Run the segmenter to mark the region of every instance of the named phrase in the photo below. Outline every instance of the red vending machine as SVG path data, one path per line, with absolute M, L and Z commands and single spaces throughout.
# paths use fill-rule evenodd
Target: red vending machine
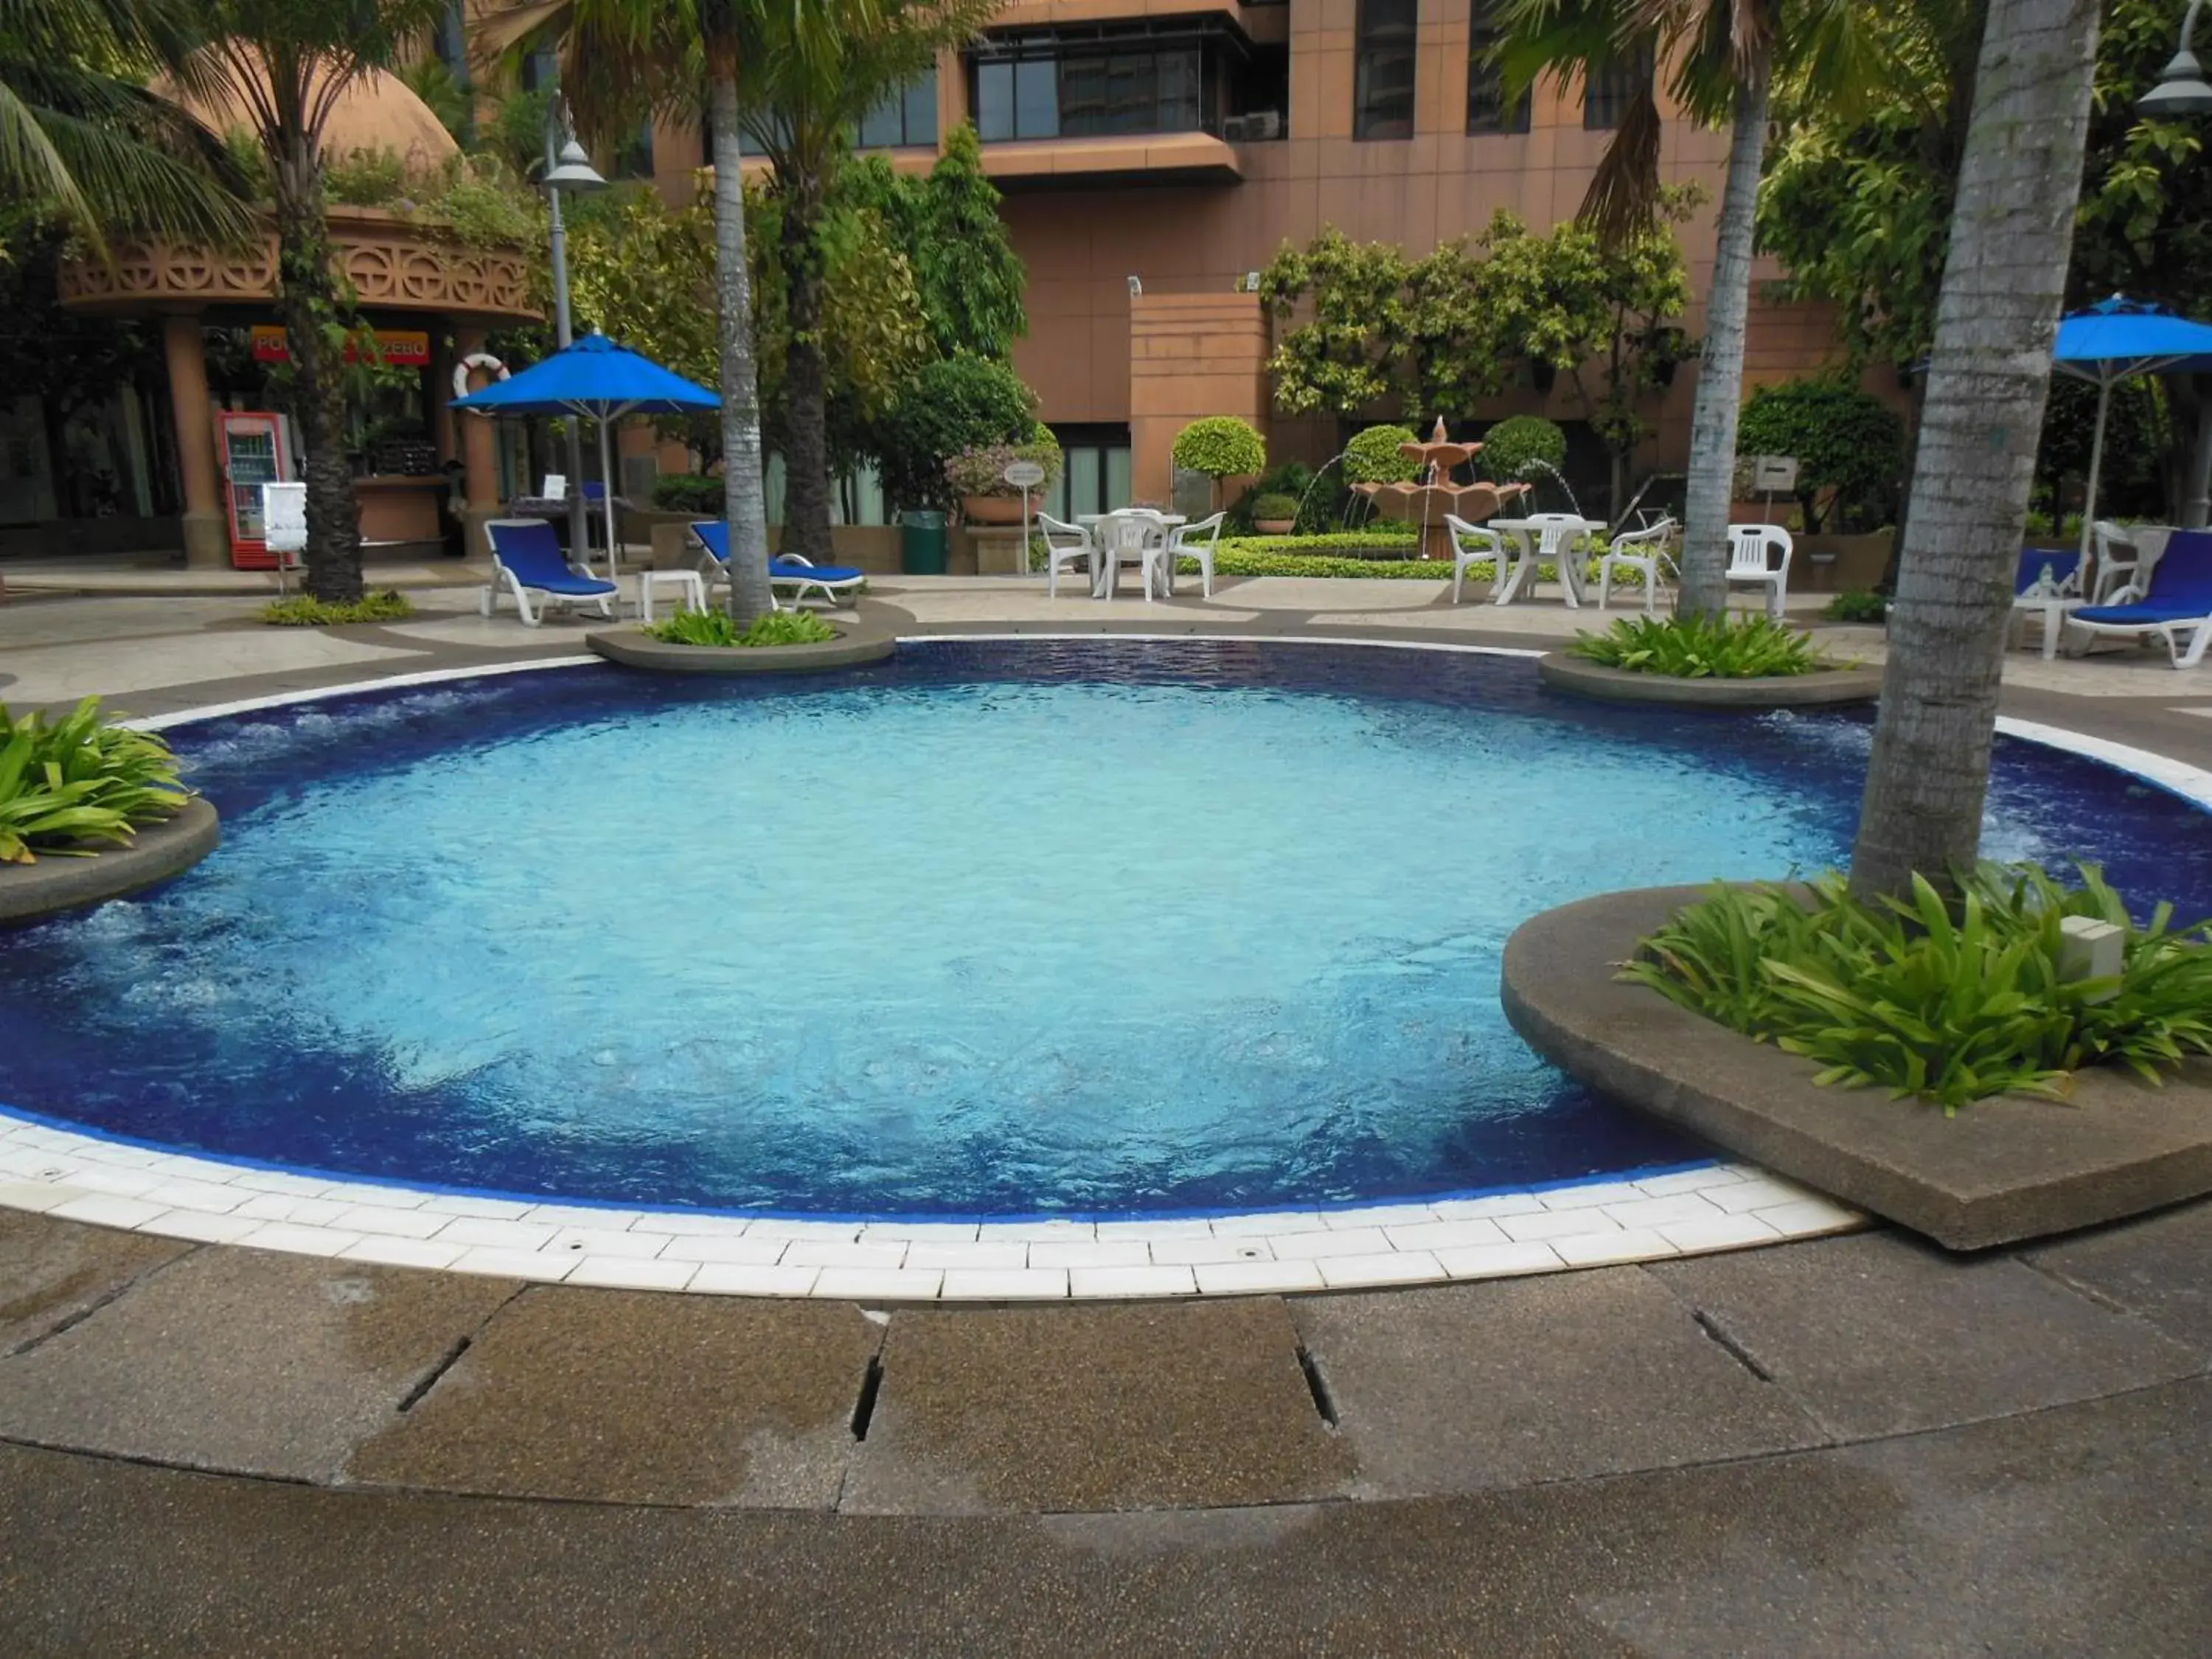
M 274 413 L 224 411 L 220 416 L 220 437 L 233 563 L 240 569 L 273 569 L 277 561 L 265 545 L 262 512 L 261 484 L 290 479 L 292 473 L 284 417 Z

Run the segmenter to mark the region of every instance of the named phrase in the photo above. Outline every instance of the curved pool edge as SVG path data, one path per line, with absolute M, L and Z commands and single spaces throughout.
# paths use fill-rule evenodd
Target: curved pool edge
M 307 1172 L 131 1143 L 0 1106 L 0 1206 L 158 1236 L 373 1262 L 599 1286 L 886 1302 L 1069 1299 L 1283 1293 L 1455 1282 L 1703 1254 L 1846 1231 L 1868 1224 L 1864 1216 L 1746 1164 L 1714 1162 L 1673 1170 L 1454 1196 L 1297 1211 L 1233 1212 L 1110 1219 L 749 1216 L 447 1191 Z M 514 673 L 603 665 L 591 654 L 567 654 L 524 661 L 420 672 L 181 710 L 130 724 L 155 731 L 260 709 Z M 966 630 L 899 635 L 898 643 L 1127 640 L 1310 645 L 1538 658 L 1540 650 L 1346 635 Z M 2001 717 L 2001 733 L 2106 763 L 2201 806 L 2212 809 L 2212 772 L 2155 752 L 2041 722 Z M 1578 1230 L 1562 1222 L 1512 1220 L 1581 1212 L 1605 1224 Z

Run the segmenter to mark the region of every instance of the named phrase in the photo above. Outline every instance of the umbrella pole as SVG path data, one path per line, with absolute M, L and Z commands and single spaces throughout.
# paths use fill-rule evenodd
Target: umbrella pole
M 609 580 L 618 580 L 618 562 L 619 545 L 617 539 L 617 501 L 614 489 L 609 419 L 602 417 L 598 422 L 609 553 Z
M 2094 591 L 2086 585 L 2093 538 L 2093 529 L 2112 380 L 2100 377 L 2097 414 L 2094 431 L 2092 453 L 2086 485 L 2079 552 L 2085 585 L 2084 594 L 2094 597 Z

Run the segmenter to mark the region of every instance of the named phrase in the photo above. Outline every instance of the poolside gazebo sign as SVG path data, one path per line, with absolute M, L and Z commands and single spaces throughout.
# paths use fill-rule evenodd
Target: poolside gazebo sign
M 1754 487 L 1759 493 L 1766 495 L 1792 493 L 1796 489 L 1800 465 L 1796 457 L 1762 455 L 1754 459 Z
M 1013 461 L 1004 471 L 1002 476 L 1006 482 L 1021 491 L 1023 502 L 1023 542 L 1018 568 L 1027 569 L 1029 563 L 1029 550 L 1031 535 L 1030 491 L 1044 483 L 1046 471 L 1038 462 L 1024 459 Z

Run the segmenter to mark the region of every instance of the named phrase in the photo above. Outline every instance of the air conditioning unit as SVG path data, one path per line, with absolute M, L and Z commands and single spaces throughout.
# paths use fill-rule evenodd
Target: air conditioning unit
M 1222 122 L 1222 138 L 1231 143 L 1249 142 L 1252 137 L 1248 124 L 1248 118 L 1237 116 L 1225 118 Z
M 1271 141 L 1282 137 L 1284 127 L 1283 116 L 1279 111 L 1270 110 L 1249 113 L 1242 118 L 1244 142 Z

